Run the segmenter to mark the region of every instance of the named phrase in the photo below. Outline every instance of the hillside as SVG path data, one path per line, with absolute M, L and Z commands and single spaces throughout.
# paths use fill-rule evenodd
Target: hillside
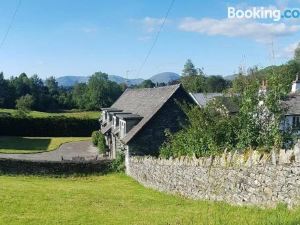
M 60 87 L 61 86 L 70 87 L 77 83 L 86 83 L 90 77 L 86 76 L 61 76 L 56 79 Z M 171 81 L 179 79 L 181 77 L 177 74 L 172 72 L 164 72 L 151 76 L 153 77 L 149 78 L 152 82 L 157 83 L 167 83 Z M 144 81 L 144 79 L 140 78 L 127 79 L 121 76 L 115 75 L 108 75 L 109 80 L 113 81 L 119 84 L 123 83 L 127 83 L 129 85 L 138 85 Z
M 176 73 L 170 72 L 162 72 L 164 73 L 159 73 L 155 75 L 150 78 L 149 79 L 154 83 L 167 83 L 171 81 L 178 80 L 180 77 L 181 76 Z
M 134 79 L 127 79 L 123 77 L 115 75 L 109 75 L 109 80 L 113 81 L 119 84 L 122 83 L 126 83 L 130 85 L 137 85 L 143 82 L 144 80 L 140 78 Z
M 77 83 L 85 83 L 87 82 L 89 77 L 85 76 L 61 76 L 63 77 L 59 77 L 55 80 L 57 80 L 59 86 L 64 86 L 69 87 L 67 86 L 72 86 Z
M 59 77 L 56 79 L 59 85 L 59 86 L 63 86 L 68 87 L 75 85 L 77 83 L 85 83 L 88 81 L 89 77 L 87 76 L 61 76 L 63 77 Z M 109 80 L 113 81 L 119 84 L 122 83 L 126 83 L 130 85 L 137 85 L 144 81 L 140 78 L 134 79 L 127 79 L 123 77 L 115 75 L 110 75 L 108 76 Z
M 225 79 L 231 81 L 235 79 L 238 75 L 239 74 L 231 74 L 233 75 L 228 75 L 222 77 Z

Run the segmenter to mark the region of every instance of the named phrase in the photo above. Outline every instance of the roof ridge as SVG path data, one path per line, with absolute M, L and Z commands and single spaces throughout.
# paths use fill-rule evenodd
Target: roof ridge
M 128 90 L 130 91 L 133 90 L 140 91 L 144 90 L 148 90 L 163 89 L 170 89 L 175 87 L 178 88 L 182 85 L 180 84 L 177 84 L 173 85 L 169 85 L 157 87 L 149 88 L 130 88 L 130 87 L 125 90 L 124 92 Z

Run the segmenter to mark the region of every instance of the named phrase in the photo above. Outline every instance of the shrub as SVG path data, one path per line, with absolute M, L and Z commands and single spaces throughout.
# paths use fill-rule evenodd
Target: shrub
M 100 132 L 98 134 L 98 138 L 97 145 L 99 152 L 103 154 L 106 152 L 106 146 L 105 139 L 104 135 Z
M 213 155 L 221 153 L 226 149 L 231 150 L 236 144 L 236 119 L 219 113 L 210 108 L 200 109 L 199 107 L 195 107 L 187 111 L 190 124 L 180 131 L 174 134 L 166 132 L 167 139 L 162 146 L 160 150 L 160 156 L 167 158 L 171 157 L 192 156 L 200 157 L 205 156 Z
M 124 152 L 117 152 L 116 158 L 112 161 L 111 166 L 111 170 L 114 172 L 121 172 L 125 171 L 125 156 Z
M 98 131 L 93 131 L 92 136 L 92 142 L 94 146 L 97 146 L 98 145 L 98 141 L 100 134 L 100 132 Z
M 21 96 L 20 98 L 16 100 L 16 108 L 21 111 L 27 112 L 30 111 L 34 103 L 34 100 L 32 96 L 28 94 L 24 95 L 26 96 Z

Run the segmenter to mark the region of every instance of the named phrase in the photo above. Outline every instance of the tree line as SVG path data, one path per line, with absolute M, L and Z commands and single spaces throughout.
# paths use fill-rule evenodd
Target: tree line
M 0 73 L 0 108 L 16 108 L 26 111 L 30 110 L 45 111 L 56 111 L 69 109 L 92 110 L 98 110 L 102 107 L 109 107 L 122 93 L 127 88 L 127 84 L 119 84 L 109 80 L 107 73 L 95 72 L 89 79 L 87 83 L 78 83 L 71 87 L 67 87 L 59 86 L 57 80 L 52 76 L 44 80 L 35 75 L 29 77 L 25 72 L 18 76 L 5 79 L 3 73 Z M 200 69 L 196 69 L 191 60 L 187 60 L 182 76 L 179 80 L 172 81 L 168 83 L 154 83 L 150 80 L 144 80 L 141 84 L 132 86 L 130 88 L 150 88 L 175 84 L 182 83 L 185 89 L 190 92 L 220 92 L 232 84 L 220 76 L 205 76 Z
M 65 87 L 59 86 L 55 78 L 51 76 L 44 81 L 36 75 L 29 77 L 27 74 L 23 73 L 16 77 L 12 77 L 9 79 L 5 79 L 3 73 L 0 73 L 0 108 L 16 108 L 24 110 L 55 111 L 66 109 L 98 110 L 101 108 L 109 106 L 119 97 L 126 87 L 123 86 L 109 80 L 107 74 L 100 72 L 96 72 L 91 76 L 86 84 L 82 83 L 76 84 L 72 87 Z

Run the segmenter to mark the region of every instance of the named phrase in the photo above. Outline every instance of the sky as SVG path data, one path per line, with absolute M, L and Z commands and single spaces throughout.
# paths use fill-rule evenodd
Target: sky
M 191 59 L 196 67 L 203 68 L 205 73 L 209 75 L 229 75 L 237 72 L 240 66 L 245 68 L 256 65 L 260 67 L 264 67 L 273 64 L 281 64 L 291 59 L 294 50 L 300 40 L 300 19 L 284 19 L 279 21 L 250 19 L 231 20 L 227 18 L 227 6 L 244 9 L 255 6 L 261 6 L 281 9 L 300 6 L 300 0 L 288 1 L 229 1 L 175 0 L 168 17 L 144 66 L 141 67 L 163 21 L 172 0 L 112 0 L 108 1 L 100 0 L 22 0 L 13 21 L 12 18 L 20 0 L 0 0 L 0 44 L 8 31 L 6 39 L 0 47 L 0 71 L 3 71 L 6 77 L 15 76 L 23 72 L 29 75 L 37 74 L 43 78 L 51 76 L 59 77 L 69 75 L 87 76 L 99 71 L 131 78 L 148 78 L 157 73 L 169 71 L 180 74 L 187 59 Z

